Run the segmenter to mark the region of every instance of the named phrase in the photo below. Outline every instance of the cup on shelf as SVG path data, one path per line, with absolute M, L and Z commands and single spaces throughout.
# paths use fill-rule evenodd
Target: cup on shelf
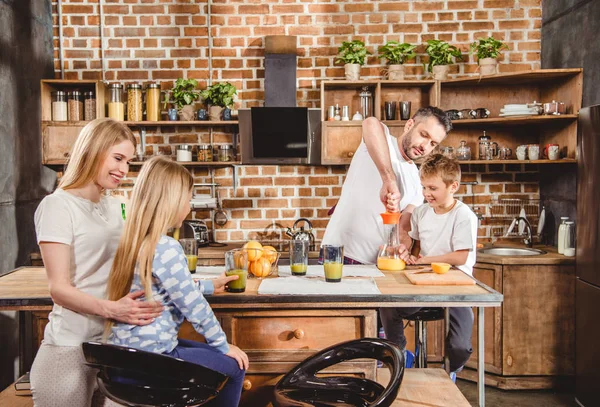
M 385 101 L 384 104 L 385 116 L 385 120 L 396 120 L 396 102 L 390 101 Z
M 550 160 L 558 160 L 560 157 L 560 148 L 558 144 L 547 144 L 544 148 L 544 155 Z
M 168 109 L 168 115 L 169 121 L 177 121 L 178 117 L 178 112 L 176 108 L 172 108 Z
M 409 101 L 400 101 L 400 116 L 401 120 L 406 120 L 410 119 L 411 113 L 411 102 Z
M 197 243 L 195 238 L 184 238 L 179 240 L 182 247 L 188 263 L 188 268 L 191 273 L 195 273 L 197 265 Z
M 197 120 L 202 121 L 204 121 L 208 119 L 207 113 L 206 109 L 199 109 L 197 112 Z
M 344 249 L 343 245 L 322 245 L 323 253 L 323 262 L 325 278 L 326 282 L 341 282 L 342 276 L 344 254 Z
M 526 160 L 528 147 L 527 145 L 521 145 L 517 147 L 516 152 L 517 159 L 522 161 Z
M 529 160 L 539 160 L 540 156 L 540 152 L 539 145 L 534 144 L 530 144 L 532 145 L 529 145 L 527 151 Z

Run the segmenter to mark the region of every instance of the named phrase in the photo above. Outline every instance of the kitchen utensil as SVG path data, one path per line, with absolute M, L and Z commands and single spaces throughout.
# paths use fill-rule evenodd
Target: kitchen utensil
M 529 145 L 527 150 L 528 154 L 529 160 L 538 160 L 539 158 L 539 145 L 538 145 L 533 144 Z
M 214 223 L 218 226 L 223 226 L 227 223 L 228 219 L 226 212 L 222 209 L 220 197 L 218 188 L 216 190 L 217 205 L 217 209 L 215 212 L 213 217 Z
M 450 158 L 454 158 L 454 148 L 450 146 L 442 146 L 444 147 L 440 147 L 440 153 L 445 156 Z
M 521 145 L 517 147 L 516 152 L 517 159 L 522 161 L 526 159 L 527 157 L 527 152 L 528 146 L 526 145 Z
M 179 237 L 182 238 L 195 238 L 197 247 L 203 247 L 208 246 L 209 242 L 209 237 L 208 228 L 205 222 L 201 220 L 185 220 L 180 228 Z
M 352 120 L 355 121 L 362 121 L 363 119 L 363 117 L 358 111 L 353 115 Z
M 433 272 L 413 273 L 409 269 L 405 273 L 407 279 L 414 285 L 475 285 L 475 280 L 463 272 L 457 269 L 451 268 L 446 274 L 438 274 Z M 424 271 L 423 269 L 418 271 Z
M 560 157 L 560 149 L 558 144 L 547 144 L 544 148 L 544 156 L 548 158 L 550 160 L 558 160 Z
M 364 119 L 373 116 L 373 97 L 371 92 L 368 86 L 364 86 L 359 93 L 361 113 Z
M 556 115 L 565 114 L 566 112 L 566 107 L 565 103 L 552 100 L 552 102 L 543 104 L 544 112 L 544 114 L 549 115 Z
M 575 255 L 575 228 L 573 220 L 565 222 L 564 247 L 564 255 L 570 257 Z
M 458 112 L 460 113 L 462 117 L 460 118 L 465 119 L 476 119 L 477 117 L 477 112 L 471 109 L 462 109 Z
M 474 109 L 470 112 L 470 116 L 473 118 L 481 119 L 488 118 L 490 114 L 490 112 L 488 109 L 484 108 L 476 108 L 478 109 Z
M 456 153 L 456 158 L 459 160 L 470 160 L 471 158 L 471 150 L 469 146 L 468 147 L 466 141 L 462 140 L 460 142 L 460 146 L 457 148 Z
M 406 120 L 410 119 L 411 113 L 411 102 L 409 101 L 400 101 L 400 116 L 401 120 Z
M 395 271 L 399 271 L 404 269 L 406 265 L 400 256 L 400 245 L 398 227 L 398 221 L 401 215 L 399 212 L 390 213 L 389 211 L 381 214 L 384 226 L 384 244 L 380 248 L 377 259 L 377 266 L 380 270 Z
M 331 105 L 333 106 L 329 106 L 328 111 L 328 121 L 334 121 L 335 119 L 335 106 Z
M 348 121 L 350 120 L 349 115 L 349 106 L 346 105 L 342 107 L 342 121 Z
M 511 223 L 509 227 L 504 235 L 504 237 L 508 237 L 512 232 L 515 226 L 517 221 L 516 218 L 514 218 Z
M 433 273 L 433 271 L 431 267 L 427 267 L 420 270 L 407 272 L 410 274 L 416 274 L 429 273 Z
M 464 118 L 463 113 L 455 109 L 452 109 L 445 111 L 447 117 L 451 120 L 459 120 Z
M 491 137 L 486 134 L 486 131 L 483 131 L 483 134 L 478 138 L 479 148 L 479 154 L 478 158 L 481 160 L 486 160 L 487 158 L 487 153 L 489 146 L 491 142 Z
M 534 100 L 532 103 L 529 103 L 526 105 L 528 109 L 534 109 L 536 110 L 538 115 L 540 115 L 544 113 L 543 103 L 539 103 Z
M 542 207 L 542 209 L 540 213 L 539 220 L 538 219 L 537 233 L 538 237 L 541 236 L 545 222 L 545 207 Z
M 498 150 L 498 159 L 505 160 L 507 160 L 511 158 L 512 156 L 512 151 L 510 148 L 506 147 L 503 147 Z
M 308 241 L 310 246 L 314 246 L 314 241 L 315 239 L 311 229 L 313 229 L 312 224 L 308 219 L 304 218 L 300 218 L 293 224 L 292 228 L 287 228 L 285 234 L 293 240 L 304 240 Z M 303 222 L 307 225 L 308 229 L 305 230 L 304 225 L 297 226 Z
M 525 229 L 525 221 L 521 220 L 520 220 L 518 224 L 518 234 L 521 235 L 524 233 Z M 519 217 L 526 219 L 526 212 L 524 207 L 521 207 L 521 210 L 519 214 Z

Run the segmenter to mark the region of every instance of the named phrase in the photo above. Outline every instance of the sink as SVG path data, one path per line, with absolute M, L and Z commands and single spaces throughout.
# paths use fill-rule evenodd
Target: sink
M 500 256 L 532 256 L 546 254 L 547 252 L 542 250 L 530 248 L 522 248 L 500 247 L 493 247 L 489 248 L 479 249 L 477 253 L 486 254 Z

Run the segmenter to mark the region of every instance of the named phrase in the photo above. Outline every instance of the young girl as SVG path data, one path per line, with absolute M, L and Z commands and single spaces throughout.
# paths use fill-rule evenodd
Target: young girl
M 193 281 L 189 272 L 186 257 L 180 244 L 174 239 L 166 235 L 169 228 L 180 227 L 190 211 L 189 203 L 192 196 L 193 178 L 187 170 L 173 161 L 160 157 L 154 157 L 144 164 L 132 192 L 126 225 L 115 257 L 108 284 L 108 299 L 119 298 L 131 291 L 144 289 L 146 298 L 153 299 L 165 307 L 162 315 L 145 327 L 107 322 L 106 334 L 110 334 L 109 343 L 172 356 L 218 371 L 230 377 L 220 394 L 212 401 L 212 405 L 223 407 L 238 405 L 245 372 L 248 367 L 248 356 L 237 347 L 227 343 L 227 338 L 203 294 L 210 294 L 216 289 L 221 289 L 225 283 L 234 279 L 222 277 L 214 282 L 205 281 L 199 286 Z M 191 322 L 195 329 L 206 338 L 207 344 L 177 339 L 177 334 L 184 318 Z
M 163 312 L 160 304 L 135 301 L 143 292 L 127 294 L 110 301 L 104 299 L 108 277 L 123 225 L 121 202 L 118 198 L 103 195 L 104 191 L 117 188 L 127 173 L 135 151 L 135 137 L 125 124 L 109 119 L 95 119 L 82 129 L 73 147 L 66 170 L 56 191 L 43 199 L 35 213 L 36 232 L 49 283 L 50 294 L 54 303 L 44 334 L 44 338 L 31 369 L 31 385 L 35 407 L 89 407 L 96 387 L 96 370 L 86 366 L 81 346 L 83 341 L 101 340 L 105 318 L 141 325 L 148 323 Z M 97 396 L 94 400 L 101 403 L 103 397 Z

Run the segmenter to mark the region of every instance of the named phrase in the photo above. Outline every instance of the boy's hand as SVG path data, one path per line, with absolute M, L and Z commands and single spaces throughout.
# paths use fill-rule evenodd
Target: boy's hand
M 240 277 L 237 275 L 228 276 L 224 273 L 218 277 L 214 279 L 213 280 L 214 289 L 214 293 L 220 293 L 225 291 L 225 286 L 230 282 L 238 279 Z

